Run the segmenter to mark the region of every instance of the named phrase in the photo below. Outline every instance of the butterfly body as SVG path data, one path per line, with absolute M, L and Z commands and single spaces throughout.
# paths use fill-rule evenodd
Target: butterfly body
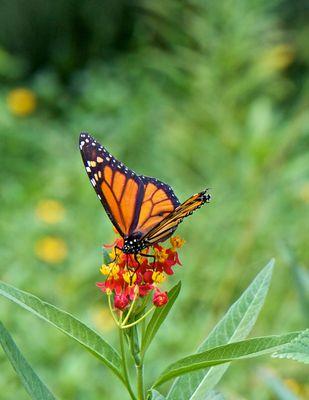
M 142 250 L 154 244 L 165 240 L 171 236 L 181 221 L 202 205 L 210 201 L 210 196 L 206 190 L 192 196 L 188 200 L 181 204 L 170 186 L 154 178 L 138 175 L 115 158 L 88 133 L 81 133 L 79 143 L 82 158 L 89 178 L 107 214 L 115 227 L 124 240 L 122 251 L 127 254 L 137 254 Z
M 121 250 L 125 253 L 128 254 L 137 254 L 141 252 L 141 251 L 149 246 L 145 241 L 138 239 L 135 235 L 125 238 L 124 239 L 124 244 Z

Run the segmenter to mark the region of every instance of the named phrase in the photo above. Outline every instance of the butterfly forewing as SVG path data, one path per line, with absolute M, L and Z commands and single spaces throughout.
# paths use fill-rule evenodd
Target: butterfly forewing
M 112 222 L 118 231 L 123 236 L 127 236 L 130 234 L 132 227 L 136 222 L 139 212 L 143 190 L 143 183 L 139 177 L 111 155 L 106 149 L 97 142 L 89 134 L 83 133 L 80 136 L 80 148 L 85 167 L 91 182 L 99 198 Z

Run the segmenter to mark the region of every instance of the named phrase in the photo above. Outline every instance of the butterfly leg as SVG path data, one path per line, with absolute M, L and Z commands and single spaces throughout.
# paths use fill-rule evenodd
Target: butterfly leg
M 137 257 L 137 254 L 134 254 L 134 260 L 137 262 L 138 266 L 134 268 L 130 268 L 128 265 L 126 266 L 129 271 L 131 272 L 130 277 L 130 286 L 132 286 L 133 282 L 133 278 L 134 274 L 138 271 L 141 265 Z
M 119 250 L 121 253 L 122 249 L 120 247 L 116 246 L 114 246 L 115 254 L 115 255 L 114 259 L 109 262 L 108 264 L 112 263 L 118 260 L 119 254 L 118 252 L 118 255 L 116 250 Z
M 155 255 L 147 254 L 143 253 L 139 253 L 140 256 L 148 258 L 152 258 L 153 260 L 154 263 L 156 260 L 156 259 Z

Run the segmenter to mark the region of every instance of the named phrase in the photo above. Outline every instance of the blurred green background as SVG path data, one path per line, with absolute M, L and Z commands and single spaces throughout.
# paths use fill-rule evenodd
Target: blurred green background
M 41 297 L 76 315 L 101 332 L 113 344 L 117 338 L 104 298 L 94 285 L 100 278 L 101 244 L 114 241 L 111 225 L 88 182 L 77 146 L 78 133 L 83 130 L 90 132 L 118 158 L 139 173 L 156 177 L 172 185 L 181 200 L 206 187 L 212 187 L 213 201 L 180 226 L 178 232 L 187 242 L 180 254 L 183 264 L 166 286 L 182 279 L 183 289 L 176 307 L 155 341 L 148 357 L 148 381 L 169 362 L 193 351 L 236 298 L 271 257 L 276 257 L 276 268 L 269 296 L 253 333 L 259 335 L 302 329 L 308 324 L 305 293 L 308 274 L 304 267 L 308 254 L 306 223 L 309 199 L 308 158 L 308 80 L 309 49 L 308 4 L 304 1 L 228 0 L 220 1 L 194 0 L 170 1 L 44 0 L 1 0 L 0 5 L 0 197 L 0 276 L 7 282 Z M 126 396 L 117 381 L 102 365 L 65 336 L 4 299 L 0 299 L 0 317 L 9 329 L 27 358 L 61 399 L 122 399 Z M 298 399 L 309 398 L 309 386 L 305 369 L 296 363 L 263 358 L 250 363 L 244 361 L 232 366 L 219 387 L 227 399 L 283 399 L 270 379 L 265 379 L 265 370 Z M 2 351 L 0 355 L 0 397 L 7 400 L 28 398 Z

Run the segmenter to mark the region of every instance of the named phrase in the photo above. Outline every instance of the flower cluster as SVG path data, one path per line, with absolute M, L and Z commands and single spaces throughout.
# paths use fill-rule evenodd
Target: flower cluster
M 170 238 L 170 247 L 166 248 L 158 244 L 156 244 L 150 248 L 143 250 L 142 254 L 133 255 L 124 253 L 120 250 L 123 245 L 123 238 L 117 238 L 113 244 L 103 246 L 107 249 L 111 249 L 109 255 L 111 262 L 102 265 L 100 271 L 106 278 L 104 282 L 98 282 L 97 285 L 101 290 L 109 295 L 114 294 L 114 307 L 119 310 L 124 310 L 134 301 L 138 298 L 142 298 L 148 295 L 152 292 L 153 296 L 152 302 L 156 307 L 160 307 L 168 302 L 167 292 L 161 291 L 158 286 L 165 281 L 168 275 L 173 275 L 173 268 L 176 264 L 181 265 L 177 252 L 184 242 L 179 236 Z

